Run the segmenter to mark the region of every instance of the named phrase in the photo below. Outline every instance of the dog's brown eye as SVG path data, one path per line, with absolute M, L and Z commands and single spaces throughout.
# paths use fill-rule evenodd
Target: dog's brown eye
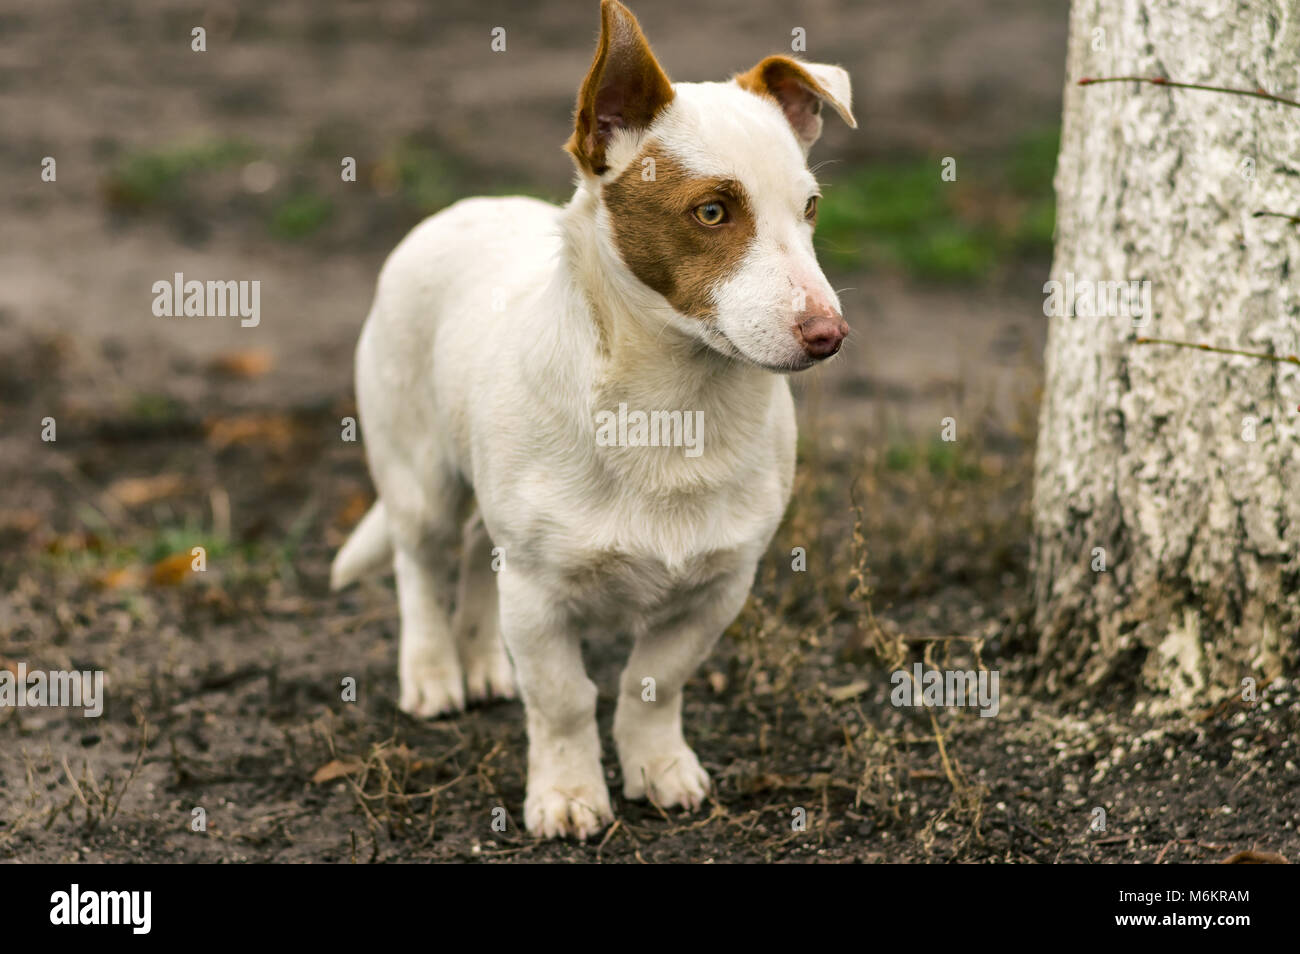
M 819 197 L 815 195 L 808 199 L 804 212 L 805 218 L 811 221 L 815 219 L 817 214 Z
M 693 209 L 693 214 L 697 221 L 706 226 L 717 226 L 726 221 L 727 214 L 725 206 L 721 203 L 716 201 L 710 201 Z

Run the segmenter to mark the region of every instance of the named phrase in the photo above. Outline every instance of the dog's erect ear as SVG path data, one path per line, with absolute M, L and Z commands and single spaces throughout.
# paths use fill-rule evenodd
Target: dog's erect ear
M 661 68 L 631 11 L 616 0 L 603 0 L 601 7 L 601 33 L 594 61 L 582 85 L 577 102 L 574 133 L 565 147 L 585 170 L 598 175 L 606 171 L 605 151 L 617 129 L 641 129 L 647 127 L 658 113 L 673 100 L 674 94 L 670 81 Z
M 734 79 L 742 88 L 759 95 L 772 97 L 779 103 L 806 153 L 821 134 L 823 122 L 820 114 L 822 102 L 830 103 L 851 128 L 858 128 L 851 110 L 851 88 L 848 73 L 838 66 L 802 62 L 786 56 L 776 55 L 767 57 L 747 72 L 736 75 Z

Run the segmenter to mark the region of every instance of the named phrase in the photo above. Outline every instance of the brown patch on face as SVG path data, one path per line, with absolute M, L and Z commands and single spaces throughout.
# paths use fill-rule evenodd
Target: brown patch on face
M 619 177 L 605 186 L 603 195 L 617 246 L 625 263 L 641 282 L 665 297 L 678 312 L 704 320 L 716 317 L 713 290 L 739 267 L 757 232 L 745 190 L 733 180 L 697 176 L 672 159 L 650 152 L 637 158 Z M 719 225 L 708 227 L 695 219 L 693 210 L 710 201 L 724 204 L 728 219 Z M 654 179 L 643 179 L 645 155 L 654 158 Z

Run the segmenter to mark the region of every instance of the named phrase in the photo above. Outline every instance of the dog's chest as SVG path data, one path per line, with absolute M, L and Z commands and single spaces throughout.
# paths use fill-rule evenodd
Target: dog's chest
M 741 570 L 748 557 L 740 550 L 723 550 L 699 552 L 679 562 L 670 562 L 655 554 L 614 549 L 578 552 L 555 568 L 564 599 L 575 616 L 597 625 L 625 625 L 631 620 L 650 622 L 663 617 L 690 612 L 698 601 L 711 592 L 718 581 Z
M 631 619 L 652 623 L 657 618 L 689 611 L 698 601 L 710 598 L 719 582 L 750 573 L 775 529 L 785 505 L 778 486 L 756 488 L 743 498 L 720 496 L 675 506 L 633 501 L 592 501 L 563 521 L 548 518 L 535 522 L 522 541 L 527 553 L 541 561 L 554 593 L 575 615 L 598 625 L 624 625 Z

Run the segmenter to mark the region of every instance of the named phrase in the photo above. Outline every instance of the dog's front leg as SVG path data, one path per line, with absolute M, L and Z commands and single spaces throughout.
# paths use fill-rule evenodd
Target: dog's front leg
M 546 590 L 507 566 L 499 576 L 501 631 L 514 663 L 516 679 L 524 703 L 529 744 L 527 790 L 524 815 L 528 830 L 537 836 L 586 838 L 600 831 L 614 819 L 603 774 L 596 717 L 596 687 L 584 672 L 579 639 L 566 616 L 555 607 Z
M 614 722 L 614 736 L 624 777 L 624 796 L 630 799 L 649 797 L 662 808 L 681 806 L 694 810 L 702 804 L 710 789 L 710 778 L 685 740 L 682 729 L 682 690 L 685 682 L 705 659 L 720 636 L 743 606 L 753 580 L 753 567 L 747 572 L 728 577 L 698 603 L 696 612 L 665 626 L 652 628 L 638 638 L 620 681 L 620 691 Z

